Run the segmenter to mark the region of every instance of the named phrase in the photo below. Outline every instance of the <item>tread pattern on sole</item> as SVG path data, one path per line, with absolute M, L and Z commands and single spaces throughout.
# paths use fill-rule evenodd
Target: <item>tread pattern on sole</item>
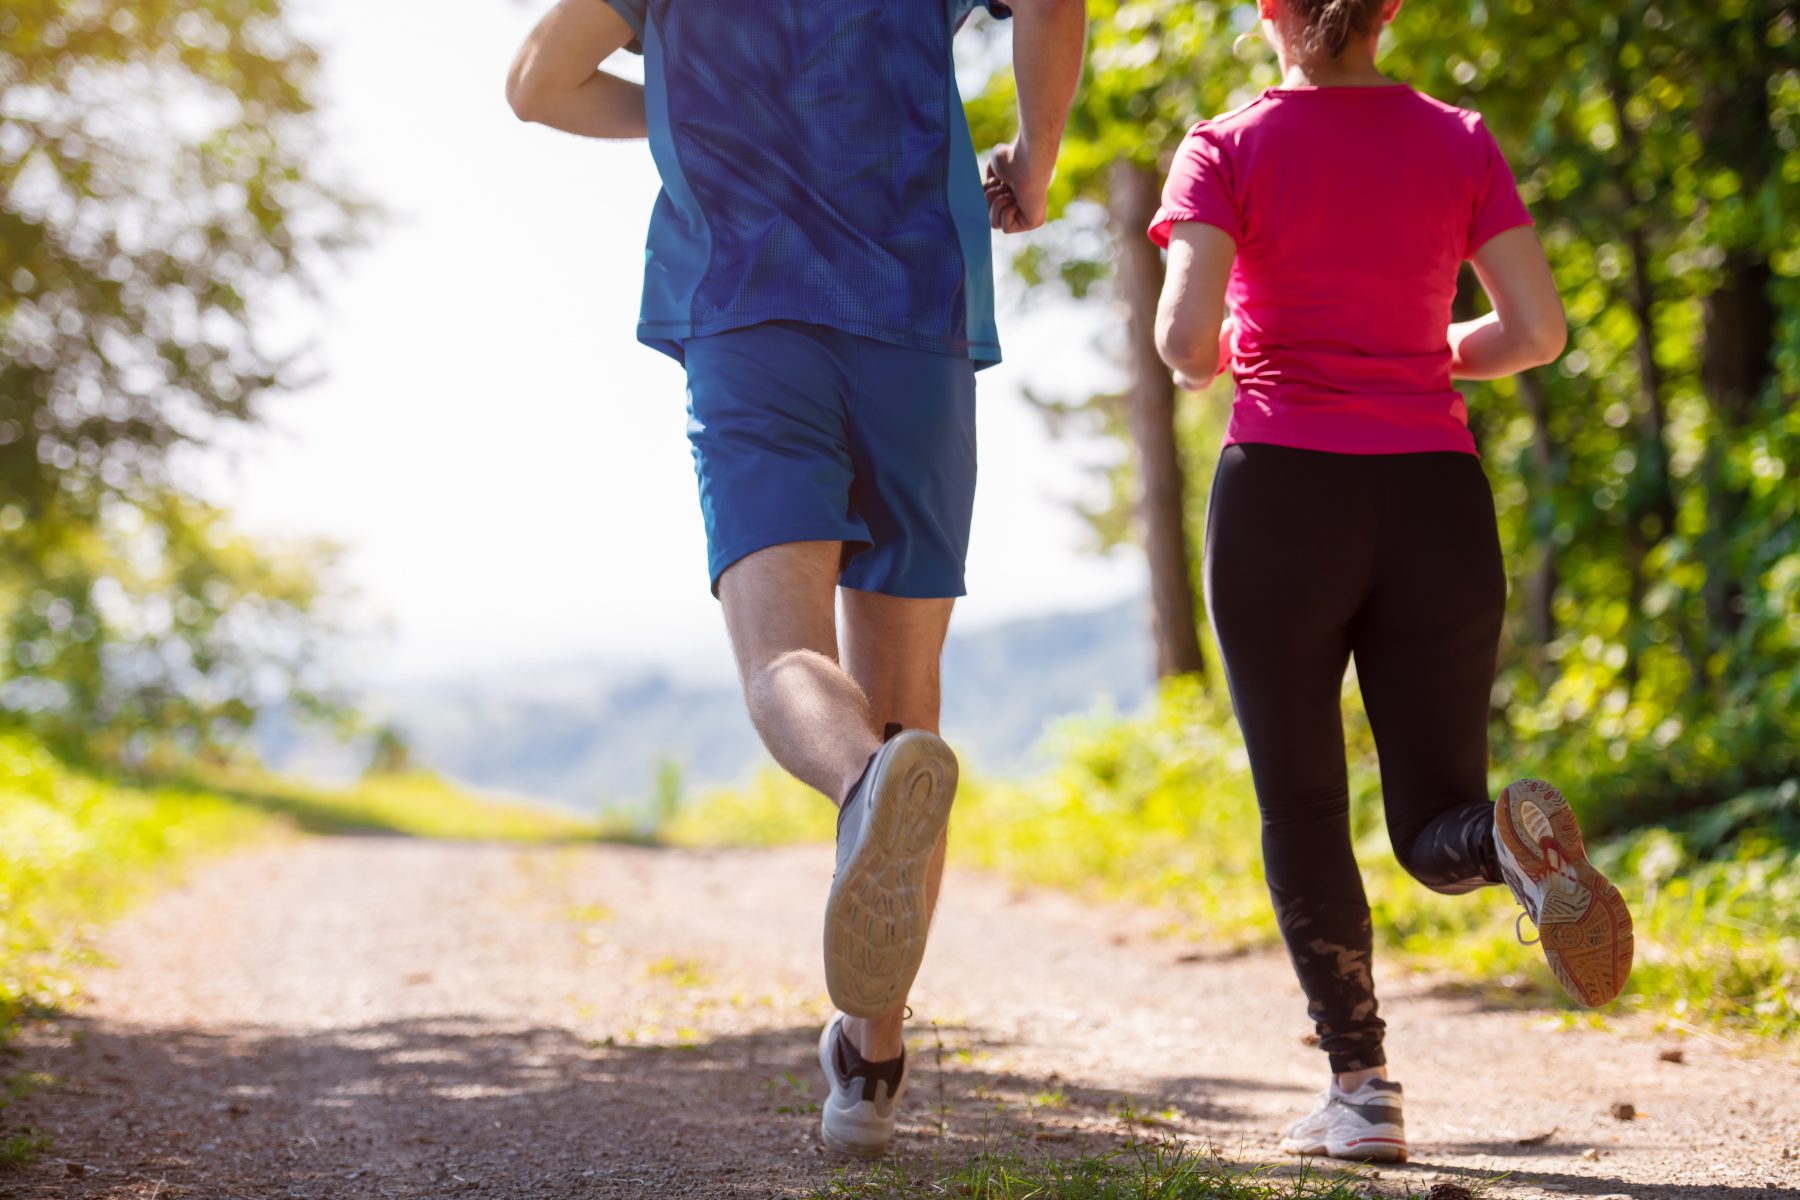
M 1588 861 L 1578 822 L 1566 799 L 1556 788 L 1540 780 L 1526 779 L 1507 786 L 1496 805 L 1496 830 L 1509 852 L 1532 879 L 1547 885 L 1538 925 L 1541 946 L 1553 975 L 1569 995 L 1585 1006 L 1598 1007 L 1614 1000 L 1626 987 L 1635 954 L 1631 916 L 1619 890 Z
M 859 845 L 833 885 L 826 907 L 825 960 L 827 989 L 836 1008 L 850 1016 L 873 1017 L 893 1010 L 907 995 L 922 961 L 929 925 L 925 883 L 931 853 L 947 823 L 958 777 L 957 761 L 947 745 L 934 734 L 913 730 L 897 735 L 878 765 L 880 774 L 869 781 L 869 805 Z

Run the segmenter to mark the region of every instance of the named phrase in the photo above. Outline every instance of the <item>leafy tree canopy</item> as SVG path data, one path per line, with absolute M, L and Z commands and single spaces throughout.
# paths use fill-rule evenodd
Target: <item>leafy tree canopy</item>
M 1514 612 L 1495 701 L 1499 756 L 1581 780 L 1597 809 L 1622 822 L 1706 802 L 1800 772 L 1800 222 L 1800 14 L 1777 0 L 1576 0 L 1410 0 L 1384 41 L 1382 68 L 1433 96 L 1481 111 L 1509 154 L 1567 297 L 1574 340 L 1562 362 L 1512 381 L 1469 387 L 1473 422 L 1493 479 L 1513 577 Z M 1053 199 L 1061 225 L 1015 260 L 1027 283 L 1107 298 L 1117 238 L 1102 220 L 1117 161 L 1163 170 L 1188 125 L 1243 103 L 1277 80 L 1273 57 L 1257 38 L 1234 44 L 1257 24 L 1255 6 L 1163 0 L 1091 0 L 1091 59 Z M 1226 382 L 1177 413 L 1187 472 L 1203 480 L 1215 455 Z M 978 139 L 1007 137 L 1013 80 L 1001 71 L 969 105 Z M 1093 516 L 1104 538 L 1125 536 L 1135 468 L 1128 457 L 1113 475 L 1114 506 Z M 1115 397 L 1059 407 L 1092 415 L 1096 428 L 1124 432 Z M 1189 487 L 1189 529 L 1197 537 L 1205 488 Z M 1320 197 L 1354 223 L 1357 195 Z
M 313 552 L 268 554 L 230 533 L 222 516 L 182 494 L 178 448 L 205 444 L 225 428 L 256 420 L 266 397 L 302 379 L 297 352 L 270 344 L 266 316 L 282 292 L 307 292 L 323 262 L 353 243 L 363 205 L 317 173 L 321 136 L 311 99 L 318 57 L 290 28 L 280 0 L 12 0 L 0 12 L 0 598 L 8 655 L 0 670 L 0 712 L 71 736 L 154 728 L 198 743 L 240 729 L 273 680 L 251 688 L 248 677 L 269 672 L 307 691 L 300 667 L 320 559 Z

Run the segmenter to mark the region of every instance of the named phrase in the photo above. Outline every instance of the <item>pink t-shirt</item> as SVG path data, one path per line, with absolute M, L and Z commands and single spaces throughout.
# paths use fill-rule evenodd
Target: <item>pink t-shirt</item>
M 1173 223 L 1196 220 L 1225 230 L 1238 245 L 1227 301 L 1238 325 L 1232 367 L 1237 396 L 1225 444 L 1256 442 L 1343 453 L 1475 452 L 1462 396 L 1452 385 L 1447 334 L 1460 264 L 1495 234 L 1532 223 L 1503 154 L 1478 115 L 1428 98 L 1405 85 L 1373 88 L 1273 89 L 1243 108 L 1193 127 L 1177 153 L 1149 236 L 1166 248 Z

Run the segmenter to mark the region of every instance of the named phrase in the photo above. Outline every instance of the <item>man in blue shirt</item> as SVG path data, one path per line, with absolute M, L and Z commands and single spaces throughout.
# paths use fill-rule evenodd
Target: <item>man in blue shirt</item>
M 939 737 L 939 660 L 954 598 L 961 595 L 975 480 L 974 371 L 999 360 L 988 228 L 1018 233 L 1039 226 L 1065 119 L 1081 70 L 1085 0 L 561 0 L 526 40 L 507 83 L 518 116 L 591 138 L 648 138 L 664 185 L 651 222 L 638 338 L 685 364 L 689 420 L 714 591 L 722 603 L 752 720 L 775 760 L 839 805 L 837 866 L 825 912 L 826 984 L 839 1013 L 821 1035 L 820 1060 L 832 1090 L 822 1111 L 822 1138 L 838 1151 L 879 1155 L 890 1145 L 907 1071 L 902 1038 L 905 1000 L 923 954 L 957 779 L 957 759 Z M 981 180 L 954 76 L 951 39 L 978 4 L 1011 23 L 1021 122 L 1017 141 L 996 148 Z M 645 57 L 642 86 L 596 68 L 626 46 Z

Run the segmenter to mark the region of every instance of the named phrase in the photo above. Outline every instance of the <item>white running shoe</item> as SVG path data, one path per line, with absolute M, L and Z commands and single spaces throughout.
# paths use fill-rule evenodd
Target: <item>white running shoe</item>
M 887 1151 L 894 1138 L 898 1103 L 907 1086 L 908 1072 L 904 1050 L 898 1059 L 876 1063 L 866 1061 L 840 1030 L 844 1016 L 838 1013 L 825 1027 L 819 1042 L 819 1060 L 829 1085 L 829 1094 L 821 1108 L 821 1138 L 832 1151 L 864 1157 L 878 1157 Z
M 1539 943 L 1554 975 L 1572 998 L 1589 1007 L 1604 1005 L 1622 993 L 1631 972 L 1634 945 L 1632 920 L 1619 890 L 1589 863 L 1578 823 L 1565 797 L 1547 782 L 1527 778 L 1505 787 L 1495 805 L 1495 840 L 1501 872 L 1513 894 L 1537 928 Z
M 840 811 L 837 836 L 837 866 L 825 910 L 824 943 L 826 986 L 835 1008 L 854 1017 L 878 1017 L 903 1004 L 923 958 L 930 920 L 925 878 L 932 853 L 946 827 L 958 780 L 958 762 L 947 744 L 930 731 L 892 729 Z
M 1319 1109 L 1288 1128 L 1279 1146 L 1284 1153 L 1300 1155 L 1319 1155 L 1358 1161 L 1405 1162 L 1409 1156 L 1404 1129 L 1402 1085 L 1381 1079 L 1370 1079 L 1353 1092 L 1344 1094 L 1333 1080 Z

